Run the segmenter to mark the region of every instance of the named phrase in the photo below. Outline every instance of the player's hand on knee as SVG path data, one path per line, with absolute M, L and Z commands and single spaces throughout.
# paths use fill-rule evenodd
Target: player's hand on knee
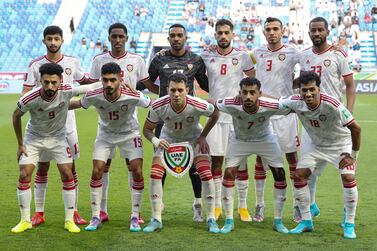
M 199 146 L 200 152 L 205 154 L 208 153 L 209 153 L 209 146 L 207 142 L 205 137 L 200 137 L 196 140 L 196 144 L 200 145 Z
M 355 160 L 353 159 L 349 153 L 342 153 L 341 156 L 343 156 L 343 157 L 340 162 L 339 165 L 339 169 L 343 169 L 348 166 L 352 166 L 350 165 L 354 164 Z
M 18 162 L 20 158 L 23 154 L 24 155 L 27 157 L 28 155 L 26 151 L 26 147 L 24 145 L 20 145 L 22 146 L 19 146 L 17 153 L 17 160 Z

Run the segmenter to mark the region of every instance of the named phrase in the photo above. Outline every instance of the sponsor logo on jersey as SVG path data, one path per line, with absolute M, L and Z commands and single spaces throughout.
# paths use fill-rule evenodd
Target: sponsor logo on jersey
M 132 64 L 128 64 L 127 67 L 126 67 L 128 72 L 132 72 L 133 70 L 133 65 Z
M 65 68 L 65 71 L 66 75 L 70 76 L 72 73 L 72 69 L 70 68 Z
M 126 111 L 128 110 L 128 105 L 122 105 L 121 108 L 121 110 L 125 112 Z
M 166 69 L 170 68 L 168 64 L 165 64 L 163 68 Z
M 331 64 L 331 60 L 327 59 L 323 61 L 323 63 L 325 67 L 329 67 Z
M 280 54 L 279 53 L 278 58 L 280 61 L 284 61 L 286 59 L 286 55 L 284 54 Z
M 190 116 L 186 118 L 186 120 L 189 124 L 190 123 L 194 122 L 194 117 L 192 116 Z
M 258 118 L 259 123 L 260 122 L 263 122 L 267 119 L 263 116 L 262 116 Z
M 65 102 L 63 101 L 59 104 L 59 108 L 62 108 L 65 104 Z
M 193 63 L 192 65 L 191 63 L 187 65 L 189 71 L 191 71 L 193 68 Z
M 168 150 L 164 149 L 162 161 L 164 166 L 167 171 L 175 177 L 180 178 L 184 176 L 189 170 L 192 164 L 194 157 L 192 146 L 187 142 L 180 142 L 182 143 L 170 144 Z
M 232 64 L 235 66 L 238 65 L 238 61 L 239 62 L 237 58 L 233 58 L 232 60 Z
M 326 115 L 322 114 L 319 116 L 319 120 L 322 121 L 326 121 L 327 118 Z

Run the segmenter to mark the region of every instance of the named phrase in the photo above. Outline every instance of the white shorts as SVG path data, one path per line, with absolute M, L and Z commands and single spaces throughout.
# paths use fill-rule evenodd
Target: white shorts
M 278 168 L 279 167 L 283 167 L 284 165 L 280 147 L 277 141 L 277 136 L 274 134 L 272 134 L 266 138 L 266 140 L 258 142 L 251 142 L 241 141 L 231 137 L 228 147 L 228 150 L 226 155 L 225 162 L 226 167 L 233 167 L 240 166 L 244 158 L 246 158 L 250 155 L 255 154 L 261 156 L 262 160 L 266 165 L 264 165 L 265 169 L 269 169 L 268 165 L 269 166 Z
M 213 156 L 225 156 L 226 154 L 227 149 L 229 141 L 231 131 L 233 131 L 233 124 L 231 123 L 216 123 L 215 125 L 208 134 L 206 138 L 207 141 L 210 147 L 210 155 Z
M 102 161 L 107 162 L 108 159 L 114 157 L 116 148 L 118 146 L 120 150 L 120 154 L 121 158 L 125 158 L 131 161 L 134 159 L 143 158 L 143 145 L 141 136 L 139 134 L 135 134 L 128 136 L 119 137 L 114 137 L 110 135 L 106 136 L 105 134 L 97 135 L 97 137 L 94 146 L 93 159 Z
M 342 169 L 339 169 L 339 164 L 342 158 L 341 153 L 347 153 L 351 154 L 352 149 L 352 145 L 346 145 L 342 148 L 338 149 L 321 149 L 317 148 L 312 144 L 310 143 L 304 147 L 306 147 L 307 151 L 302 153 L 297 165 L 297 169 L 302 168 L 306 168 L 310 169 L 312 173 L 318 176 L 321 175 L 322 172 L 327 163 L 331 164 L 342 174 L 355 174 L 356 168 L 356 164 L 350 167 Z
M 290 115 L 280 117 L 276 119 L 270 119 L 273 131 L 277 136 L 278 138 L 278 142 L 283 153 L 288 153 L 297 152 L 299 148 L 300 144 L 300 141 L 298 133 L 298 124 L 297 115 L 295 114 L 288 114 Z
M 36 166 L 38 162 L 42 162 L 40 158 L 43 156 L 43 162 L 48 162 L 52 160 L 55 160 L 57 164 L 72 163 L 72 155 L 67 141 L 65 136 L 50 137 L 39 137 L 31 135 L 26 134 L 24 139 L 24 143 L 28 156 L 22 155 L 19 161 L 20 165 L 32 164 Z
M 164 139 L 170 143 L 189 142 L 192 147 L 194 154 L 194 158 L 200 156 L 208 156 L 209 158 L 209 154 L 207 153 L 202 153 L 200 150 L 199 145 L 196 144 L 195 141 L 198 138 L 196 137 L 185 140 L 176 140 L 169 137 L 163 133 L 160 135 L 160 139 Z M 154 157 L 163 157 L 163 150 L 165 149 L 158 147 L 160 148 L 155 149 Z

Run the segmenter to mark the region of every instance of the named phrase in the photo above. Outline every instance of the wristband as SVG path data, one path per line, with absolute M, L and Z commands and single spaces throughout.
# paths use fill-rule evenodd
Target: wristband
M 151 141 L 155 148 L 158 148 L 161 140 L 156 137 L 153 137 L 151 140 Z
M 359 153 L 359 151 L 352 150 L 351 155 L 351 157 L 355 160 L 357 160 Z

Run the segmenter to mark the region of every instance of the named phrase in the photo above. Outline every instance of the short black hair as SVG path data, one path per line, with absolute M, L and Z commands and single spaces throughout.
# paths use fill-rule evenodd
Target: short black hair
M 113 28 L 114 29 L 119 28 L 124 30 L 124 31 L 127 36 L 127 28 L 124 24 L 117 22 L 118 23 L 113 23 L 113 24 L 109 26 L 108 31 L 109 36 L 110 34 Z
M 186 87 L 188 87 L 188 80 L 186 75 L 182 73 L 178 72 L 171 74 L 168 79 L 168 82 L 170 86 L 170 82 L 175 82 L 177 83 L 184 82 Z
M 323 22 L 325 24 L 325 28 L 328 29 L 328 23 L 326 19 L 322 17 L 316 17 L 312 19 L 309 23 L 309 28 L 310 30 L 310 25 L 314 22 Z
M 41 65 L 39 69 L 39 72 L 41 77 L 46 74 L 47 75 L 56 75 L 60 77 L 62 77 L 63 69 L 59 64 L 53 63 L 44 63 L 46 64 Z
M 113 62 L 111 62 L 104 64 L 101 68 L 101 75 L 108 74 L 120 74 L 121 72 L 121 68 L 118 64 Z
M 260 90 L 261 86 L 261 84 L 259 80 L 257 78 L 253 77 L 247 77 L 243 78 L 240 82 L 239 86 L 241 90 L 243 86 L 257 86 L 258 90 Z
M 217 30 L 217 27 L 220 26 L 228 25 L 233 32 L 234 25 L 233 27 L 233 23 L 229 20 L 225 19 L 220 19 L 216 22 L 215 26 L 215 30 Z
M 47 35 L 53 35 L 57 34 L 61 36 L 63 39 L 63 32 L 61 28 L 59 26 L 51 25 L 52 26 L 47 26 L 44 30 L 43 35 L 44 39 Z
M 297 80 L 299 88 L 304 84 L 306 84 L 311 81 L 315 81 L 316 82 L 316 86 L 319 87 L 321 82 L 319 75 L 317 73 L 310 71 L 302 71 L 300 74 L 300 75 Z
M 281 20 L 275 17 L 267 17 L 267 18 L 264 23 L 264 27 L 267 23 L 274 22 L 279 22 L 282 29 L 283 27 L 283 25 Z
M 182 28 L 183 29 L 185 34 L 186 34 L 186 30 L 184 26 L 182 24 L 176 23 L 172 25 L 169 27 L 169 34 L 172 28 Z

